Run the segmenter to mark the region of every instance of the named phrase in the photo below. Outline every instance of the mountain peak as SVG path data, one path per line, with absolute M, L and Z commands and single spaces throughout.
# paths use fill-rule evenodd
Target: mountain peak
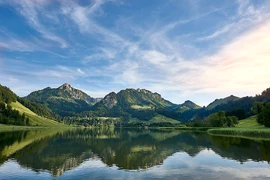
M 186 100 L 184 103 L 179 105 L 179 112 L 183 112 L 187 110 L 193 109 L 197 109 L 202 108 L 200 106 L 189 100 Z
M 67 116 L 72 115 L 75 113 L 73 112 L 79 113 L 83 111 L 89 110 L 90 107 L 97 102 L 101 100 L 99 99 L 95 99 L 88 95 L 84 92 L 78 89 L 74 88 L 69 84 L 68 83 L 64 83 L 64 84 L 60 86 L 57 88 L 47 88 L 30 93 L 26 98 L 27 99 L 34 102 L 43 104 L 47 106 L 54 112 L 62 116 Z
M 196 104 L 192 102 L 193 101 L 187 100 L 182 104 L 186 104 L 189 103 Z
M 66 83 L 65 83 L 58 88 L 60 89 L 66 89 L 71 90 L 72 88 L 70 84 Z

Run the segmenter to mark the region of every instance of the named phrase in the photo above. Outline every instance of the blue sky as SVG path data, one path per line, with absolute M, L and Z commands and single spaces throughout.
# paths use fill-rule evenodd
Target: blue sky
M 270 1 L 264 0 L 215 1 L 211 0 L 88 0 L 68 0 L 0 0 L 0 83 L 9 87 L 20 96 L 24 96 L 35 90 L 42 89 L 46 87 L 57 87 L 66 82 L 70 83 L 74 87 L 82 90 L 94 97 L 103 97 L 110 92 L 128 88 L 144 88 L 159 93 L 165 98 L 175 103 L 181 103 L 189 99 L 200 105 L 206 105 L 215 99 L 231 95 L 244 96 L 257 94 L 270 86 Z

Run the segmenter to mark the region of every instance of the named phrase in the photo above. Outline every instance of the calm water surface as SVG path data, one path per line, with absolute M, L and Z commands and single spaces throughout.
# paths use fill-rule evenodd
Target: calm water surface
M 270 179 L 270 141 L 255 141 L 239 138 L 217 137 L 208 135 L 204 133 L 186 133 L 178 131 L 147 130 L 129 129 L 78 129 L 70 131 L 61 131 L 49 129 L 45 130 L 10 132 L 0 133 L 0 179 L 114 179 L 226 179 Z

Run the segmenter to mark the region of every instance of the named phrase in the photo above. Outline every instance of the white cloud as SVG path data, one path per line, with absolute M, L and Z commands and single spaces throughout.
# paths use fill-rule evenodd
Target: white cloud
M 270 74 L 269 68 L 270 64 L 269 58 L 270 56 L 270 37 L 269 32 L 270 26 L 270 22 L 268 21 L 258 25 L 240 36 L 236 37 L 226 44 L 217 52 L 209 56 L 205 56 L 192 61 L 183 60 L 179 54 L 171 54 L 165 51 L 161 52 L 156 50 L 145 51 L 140 49 L 136 49 L 135 53 L 141 55 L 139 59 L 135 56 L 137 66 L 128 65 L 123 63 L 117 63 L 117 66 L 112 66 L 112 69 L 116 69 L 124 72 L 116 78 L 116 82 L 123 82 L 137 86 L 143 83 L 148 82 L 143 86 L 153 91 L 166 94 L 171 91 L 175 97 L 189 99 L 189 96 L 196 96 L 196 94 L 212 94 L 213 98 L 217 94 L 228 95 L 233 94 L 241 96 L 248 95 L 254 95 L 260 92 L 269 86 L 270 82 L 269 78 Z M 149 66 L 146 62 L 157 65 L 157 67 Z M 199 103 L 207 104 L 204 102 Z
M 262 90 L 270 85 L 270 81 L 267 77 L 270 75 L 269 66 L 270 68 L 270 63 L 269 59 L 270 55 L 270 37 L 269 33 L 270 25 L 270 20 L 260 25 L 254 29 L 234 40 L 227 45 L 216 54 L 211 57 L 212 61 L 208 68 L 204 69 L 204 72 L 200 72 L 200 80 L 206 84 L 208 84 L 208 88 L 212 89 L 213 91 L 217 90 L 222 91 L 250 92 L 254 93 Z
M 202 37 L 197 40 L 207 40 L 215 38 L 225 33 L 226 33 L 232 29 L 232 28 L 235 24 L 233 23 L 231 24 L 225 25 L 225 26 L 219 29 L 212 34 L 205 37 Z
M 164 91 L 164 87 L 168 91 L 181 91 L 182 95 L 186 94 L 186 97 L 195 95 L 196 94 L 224 94 L 228 95 L 233 94 L 241 96 L 248 95 L 254 95 L 259 93 L 266 88 L 269 87 L 270 81 L 269 79 L 270 73 L 269 69 L 270 65 L 269 56 L 270 58 L 270 37 L 269 33 L 270 25 L 270 21 L 267 21 L 244 34 L 233 40 L 218 51 L 218 52 L 211 56 L 204 57 L 200 60 L 188 62 L 183 61 L 176 64 L 172 63 L 167 65 L 175 66 L 175 72 L 168 77 L 164 77 L 169 81 L 161 85 L 155 85 L 151 88 Z M 184 70 L 189 67 L 193 67 L 185 72 Z
M 0 43 L 0 48 L 1 48 L 14 51 L 29 52 L 34 51 L 36 48 L 34 44 L 27 42 L 25 42 L 13 39 L 8 39 L 10 40 L 2 40 Z
M 99 40 L 119 48 L 120 45 L 122 47 L 128 45 L 129 43 L 116 33 L 113 32 L 103 27 L 97 23 L 94 19 L 95 13 L 97 13 L 97 11 L 101 11 L 101 6 L 107 1 L 94 1 L 91 6 L 85 7 L 83 7 L 79 5 L 74 2 L 64 3 L 62 3 L 62 12 L 66 15 L 70 17 L 78 27 L 81 33 L 84 34 L 94 35 L 93 37 L 97 36 Z
M 161 53 L 158 51 L 150 50 L 152 51 L 143 51 L 142 54 L 142 58 L 145 60 L 150 62 L 150 63 L 159 65 L 168 62 L 166 61 L 170 61 L 172 58 L 173 57 L 168 57 L 168 56 L 162 53 Z
M 53 12 L 48 18 L 46 6 L 50 1 L 40 1 L 36 0 L 30 1 L 13 1 L 18 11 L 26 18 L 28 23 L 40 33 L 44 38 L 55 42 L 63 48 L 68 47 L 71 53 L 65 54 L 72 63 L 73 67 L 62 66 L 41 68 L 37 67 L 30 69 L 38 69 L 33 74 L 35 78 L 46 79 L 61 79 L 66 80 L 87 79 L 95 76 L 113 81 L 107 82 L 101 81 L 100 83 L 121 87 L 126 86 L 146 88 L 171 97 L 173 102 L 188 99 L 194 100 L 190 96 L 195 96 L 202 93 L 211 94 L 215 93 L 230 94 L 235 92 L 241 95 L 252 93 L 258 93 L 269 85 L 268 78 L 259 78 L 269 76 L 267 69 L 270 65 L 268 60 L 269 54 L 269 37 L 268 32 L 269 24 L 264 21 L 270 17 L 267 7 L 255 7 L 248 1 L 239 1 L 239 6 L 235 13 L 229 16 L 226 20 L 214 27 L 214 33 L 207 28 L 207 32 L 193 33 L 183 34 L 181 29 L 189 28 L 188 24 L 199 24 L 197 20 L 202 20 L 212 13 L 221 13 L 225 8 L 209 8 L 184 19 L 179 18 L 164 22 L 161 18 L 155 22 L 146 21 L 151 25 L 144 26 L 144 18 L 139 23 L 131 17 L 126 17 L 126 24 L 119 24 L 117 29 L 114 25 L 105 25 L 97 19 L 106 19 L 107 12 L 102 9 L 108 1 L 94 1 L 88 6 L 81 6 L 75 1 L 60 1 L 60 12 Z M 49 18 L 53 20 L 56 16 L 55 22 L 62 18 L 68 23 L 71 31 L 77 35 L 69 34 L 75 43 L 69 46 L 68 42 L 43 23 Z M 25 42 L 15 38 L 10 38 L 0 42 L 0 47 L 17 51 L 36 51 L 43 39 L 36 43 Z M 20 69 L 20 73 L 29 75 L 28 65 Z M 202 46 L 214 40 L 219 44 L 213 44 L 207 49 Z M 64 55 L 62 51 L 54 51 L 56 55 Z M 128 31 L 122 33 L 121 25 L 128 25 L 123 28 Z M 47 52 L 43 46 L 40 51 Z M 113 24 L 118 17 L 113 17 Z M 200 36 L 207 33 L 205 37 Z M 78 63 L 75 67 L 73 63 Z M 92 78 L 96 80 L 100 78 Z
M 259 23 L 264 21 L 270 17 L 269 10 L 268 12 L 268 7 L 263 6 L 257 9 L 254 8 L 253 3 L 248 0 L 239 0 L 238 3 L 238 8 L 237 12 L 233 17 L 229 19 L 229 21 L 224 24 L 211 34 L 204 37 L 202 37 L 198 38 L 199 41 L 210 40 L 214 39 L 221 36 L 225 34 L 228 34 L 222 37 L 224 38 L 224 37 L 228 39 L 228 36 L 234 36 L 237 34 L 242 33 L 244 29 L 245 30 Z
M 30 25 L 36 30 L 45 38 L 58 43 L 58 45 L 59 43 L 61 48 L 66 48 L 68 47 L 68 43 L 62 38 L 56 35 L 51 32 L 40 22 L 39 17 L 47 14 L 48 13 L 43 11 L 43 7 L 49 2 L 45 0 L 27 0 L 15 1 L 17 0 L 11 2 L 17 5 L 17 11 L 22 15 L 23 15 Z
M 85 75 L 86 73 L 79 68 L 77 70 L 80 74 Z

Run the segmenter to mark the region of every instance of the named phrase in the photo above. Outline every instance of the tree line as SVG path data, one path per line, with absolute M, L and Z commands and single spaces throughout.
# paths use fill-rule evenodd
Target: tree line
M 29 121 L 30 121 L 29 117 L 28 117 L 24 114 L 26 113 L 20 114 L 18 110 L 14 110 L 10 105 L 3 102 L 0 102 L 0 124 L 17 125 L 30 125 Z
M 255 102 L 253 106 L 253 112 L 257 114 L 257 118 L 256 119 L 258 123 L 265 126 L 266 127 L 270 127 L 270 102 L 266 103 L 262 102 Z
M 187 126 L 192 127 L 234 127 L 237 123 L 238 125 L 238 118 L 235 116 L 230 116 L 226 115 L 225 111 L 220 111 L 216 113 L 214 113 L 203 119 L 199 119 L 201 118 L 197 115 L 196 114 L 194 120 L 195 121 L 186 123 Z

